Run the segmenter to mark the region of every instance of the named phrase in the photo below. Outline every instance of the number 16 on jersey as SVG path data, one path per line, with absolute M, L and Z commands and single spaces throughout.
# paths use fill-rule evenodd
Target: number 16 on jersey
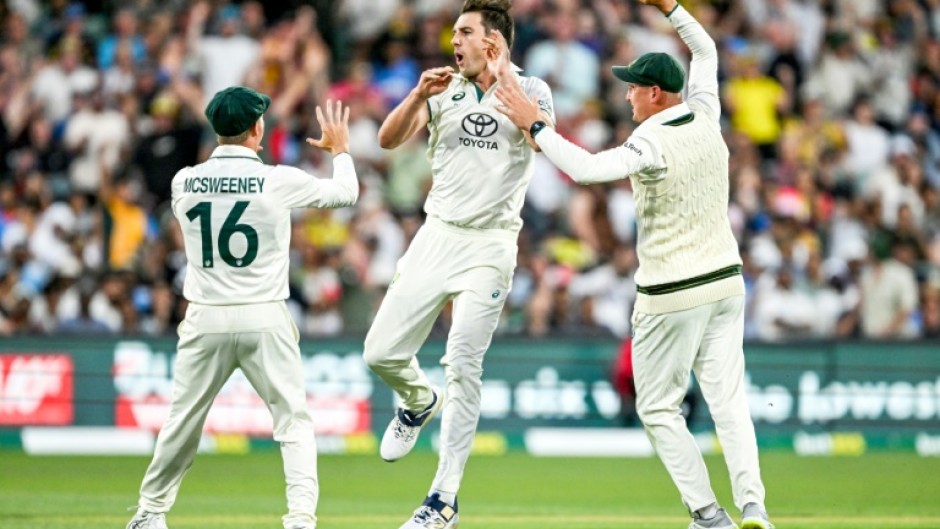
M 247 201 L 236 201 L 220 228 L 217 240 L 219 255 L 227 265 L 237 268 L 242 268 L 251 264 L 257 256 L 258 250 L 258 233 L 251 225 L 237 223 L 251 202 Z M 212 202 L 204 201 L 197 204 L 186 212 L 186 216 L 191 222 L 200 219 L 202 264 L 202 268 L 214 268 L 214 248 L 212 228 Z M 247 244 L 245 253 L 240 257 L 233 256 L 231 249 L 231 238 L 236 233 L 240 233 L 245 237 Z

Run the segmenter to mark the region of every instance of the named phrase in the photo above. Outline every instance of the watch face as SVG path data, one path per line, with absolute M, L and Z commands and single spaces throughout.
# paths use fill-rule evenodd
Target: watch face
M 531 125 L 529 130 L 530 136 L 533 136 L 541 130 L 546 126 L 545 122 L 541 121 L 536 121 Z

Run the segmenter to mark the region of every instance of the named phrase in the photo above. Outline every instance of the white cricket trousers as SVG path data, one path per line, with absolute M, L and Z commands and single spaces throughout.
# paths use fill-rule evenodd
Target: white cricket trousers
M 266 303 L 224 306 L 189 305 L 185 320 L 179 325 L 179 342 L 176 360 L 170 413 L 157 438 L 154 456 L 141 486 L 139 507 L 149 512 L 167 512 L 175 501 L 183 476 L 192 464 L 210 406 L 221 388 L 236 368 L 240 367 L 273 416 L 273 438 L 280 443 L 287 488 L 288 514 L 283 517 L 284 528 L 314 528 L 318 493 L 316 447 L 313 422 L 308 410 L 301 359 L 298 346 L 299 335 L 283 301 Z
M 744 296 L 736 296 L 683 311 L 660 314 L 634 313 L 633 361 L 638 414 L 654 447 L 680 492 L 683 501 L 692 513 L 717 501 L 701 453 L 680 412 L 680 405 L 686 393 L 693 369 L 712 416 L 731 479 L 734 503 L 740 509 L 752 502 L 764 506 L 765 491 L 760 476 L 755 430 L 749 412 L 744 376 L 743 332 L 744 326 Z
M 447 386 L 440 433 L 439 466 L 431 488 L 456 495 L 469 456 L 480 414 L 483 358 L 489 346 L 509 290 L 516 262 L 517 234 L 506 230 L 477 230 L 456 227 L 432 217 L 419 230 L 406 253 L 398 263 L 396 279 L 389 288 L 365 340 L 364 357 L 366 363 L 402 400 L 404 409 L 416 411 L 426 408 L 432 401 L 430 383 L 418 363 L 416 355 L 446 303 L 453 298 L 452 324 L 441 363 L 444 367 Z

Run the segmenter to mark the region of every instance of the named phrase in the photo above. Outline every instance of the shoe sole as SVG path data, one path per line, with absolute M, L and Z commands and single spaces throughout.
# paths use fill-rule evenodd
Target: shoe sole
M 741 529 L 774 529 L 773 525 L 763 520 L 755 520 L 745 520 L 742 522 Z
M 436 394 L 438 397 L 436 406 L 431 411 L 419 428 L 419 433 L 433 420 L 436 415 L 442 408 L 445 400 L 443 390 Z M 387 459 L 383 457 L 381 458 L 386 462 L 391 463 L 400 460 L 409 454 L 411 450 L 408 451 L 408 452 L 397 458 L 393 459 Z M 447 528 L 445 529 L 456 529 L 456 524 Z

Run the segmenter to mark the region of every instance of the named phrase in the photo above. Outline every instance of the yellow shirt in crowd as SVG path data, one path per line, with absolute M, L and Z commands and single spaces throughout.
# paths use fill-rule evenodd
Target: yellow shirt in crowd
M 111 267 L 115 269 L 125 269 L 132 266 L 134 258 L 146 235 L 147 223 L 147 217 L 143 209 L 136 205 L 116 198 L 107 201 L 107 207 L 112 218 L 111 235 L 109 243 L 109 262 Z
M 781 127 L 777 112 L 777 105 L 783 95 L 783 87 L 775 80 L 769 77 L 758 77 L 754 78 L 739 78 L 731 79 L 727 85 L 727 94 L 733 102 L 732 127 L 747 136 L 757 145 L 764 145 L 776 142 L 781 132 Z

